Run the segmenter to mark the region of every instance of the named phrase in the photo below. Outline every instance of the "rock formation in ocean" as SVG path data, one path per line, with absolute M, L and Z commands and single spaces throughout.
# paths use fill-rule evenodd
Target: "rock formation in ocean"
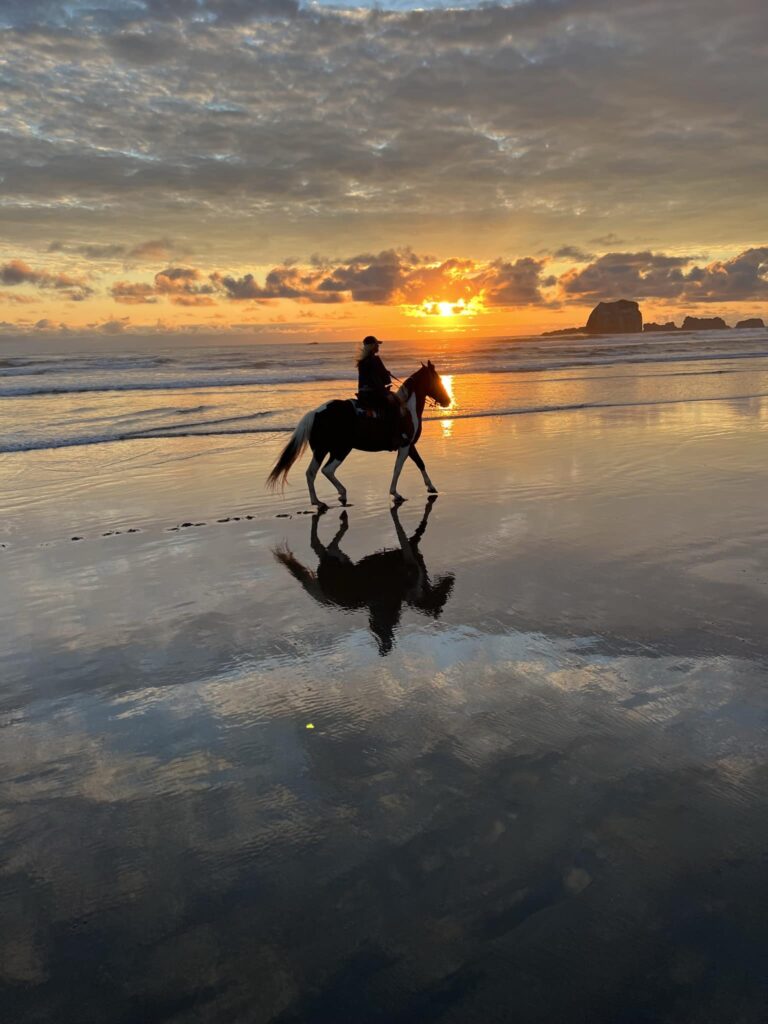
M 600 302 L 591 312 L 587 322 L 586 329 L 587 333 L 592 334 L 636 333 L 643 331 L 642 316 L 637 302 L 622 299 L 614 302 Z
M 729 327 L 721 317 L 698 318 L 698 317 L 686 316 L 681 327 L 682 330 L 718 330 L 729 329 Z
M 648 322 L 643 325 L 643 332 L 669 332 L 678 330 L 674 322 L 670 321 L 663 324 L 652 322 Z
M 545 337 L 578 334 L 583 334 L 587 333 L 586 327 L 575 327 L 551 330 L 551 331 L 542 332 L 541 336 Z
M 762 318 L 749 318 L 744 320 L 743 320 L 736 323 L 735 327 L 744 329 L 757 328 L 764 328 L 765 324 Z

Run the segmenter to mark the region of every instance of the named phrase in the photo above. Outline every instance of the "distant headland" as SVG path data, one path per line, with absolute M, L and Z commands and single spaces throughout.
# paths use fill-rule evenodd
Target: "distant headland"
M 592 310 L 585 326 L 561 329 L 543 332 L 541 336 L 553 336 L 575 334 L 597 335 L 602 334 L 622 334 L 652 332 L 694 331 L 731 329 L 729 325 L 720 317 L 701 317 L 685 316 L 680 328 L 672 321 L 661 324 L 650 322 L 645 323 L 637 301 L 623 299 L 612 302 L 601 302 Z M 738 322 L 734 328 L 741 329 L 765 328 L 763 318 L 749 318 Z

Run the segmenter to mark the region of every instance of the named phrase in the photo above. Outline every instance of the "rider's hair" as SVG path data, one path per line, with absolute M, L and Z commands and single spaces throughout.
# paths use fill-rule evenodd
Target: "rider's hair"
M 374 348 L 378 343 L 378 339 L 374 336 L 371 335 L 364 338 L 357 355 L 356 362 L 358 364 L 364 359 L 370 355 Z

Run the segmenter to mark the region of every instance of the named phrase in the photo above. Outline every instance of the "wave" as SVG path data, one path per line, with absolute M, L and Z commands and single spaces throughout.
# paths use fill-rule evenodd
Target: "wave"
M 251 414 L 171 427 L 159 427 L 133 431 L 105 433 L 80 437 L 64 437 L 45 439 L 32 439 L 16 442 L 0 442 L 0 454 L 6 454 L 122 442 L 195 437 L 216 437 L 289 433 L 295 429 L 295 423 L 244 426 L 221 430 L 223 424 L 248 419 L 255 419 L 273 414 L 265 411 Z M 451 420 L 549 414 L 597 409 L 612 409 L 670 406 L 712 402 L 734 402 L 768 398 L 767 390 L 747 394 L 650 400 L 645 401 L 568 403 L 533 406 L 517 406 L 468 412 L 448 411 L 440 415 L 426 415 L 423 419 L 429 423 Z
M 187 378 L 165 381 L 156 379 L 137 382 L 130 381 L 110 383 L 89 382 L 12 387 L 0 386 L 0 398 L 11 398 L 76 394 L 145 391 L 184 390 L 194 391 L 218 388 L 297 384 L 303 383 L 339 381 L 346 379 L 337 375 L 324 373 L 315 375 L 274 377 L 260 376 L 234 379 L 230 378 L 200 379 Z
M 230 376 L 206 377 L 186 376 L 164 380 L 160 378 L 108 382 L 92 381 L 11 385 L 0 385 L 0 398 L 19 398 L 73 394 L 155 391 L 198 391 L 210 389 L 256 387 L 354 381 L 354 375 L 345 367 L 344 372 L 302 373 L 300 369 L 291 374 L 258 374 L 234 378 Z M 470 363 L 450 364 L 450 359 L 441 368 L 444 373 L 453 375 L 529 373 L 610 366 L 742 360 L 768 358 L 768 349 L 745 351 L 681 351 L 661 353 L 655 351 L 637 352 L 593 350 L 562 353 L 555 359 L 550 352 L 547 359 L 523 357 L 489 365 Z

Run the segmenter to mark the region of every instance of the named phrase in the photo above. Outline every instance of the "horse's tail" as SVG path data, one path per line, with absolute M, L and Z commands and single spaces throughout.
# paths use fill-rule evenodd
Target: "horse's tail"
M 275 490 L 279 484 L 285 485 L 289 471 L 304 450 L 309 440 L 316 413 L 315 409 L 302 417 L 268 477 L 266 485 L 269 490 Z

